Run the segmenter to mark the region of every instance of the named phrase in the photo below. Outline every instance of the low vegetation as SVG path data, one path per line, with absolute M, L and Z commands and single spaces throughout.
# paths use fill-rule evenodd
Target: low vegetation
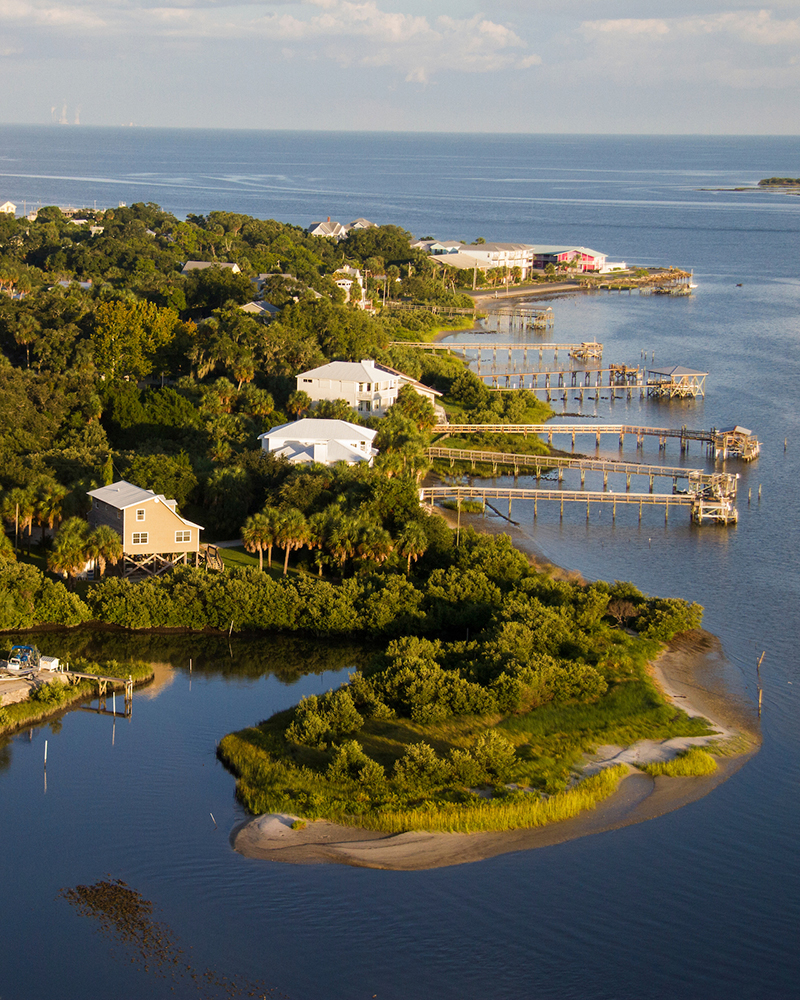
M 717 764 L 713 756 L 703 748 L 693 747 L 679 753 L 675 758 L 666 762 L 657 762 L 642 766 L 641 770 L 652 776 L 689 777 L 705 776 L 714 773 L 717 769 Z
M 237 794 L 251 812 L 287 812 L 391 831 L 406 829 L 501 829 L 513 825 L 535 825 L 546 817 L 564 817 L 581 797 L 568 791 L 584 753 L 599 744 L 709 733 L 705 720 L 693 719 L 663 701 L 645 666 L 674 631 L 699 625 L 700 609 L 685 602 L 646 598 L 628 584 L 558 582 L 530 567 L 503 537 L 480 537 L 468 531 L 450 571 L 431 573 L 425 593 L 399 634 L 336 691 L 310 698 L 256 726 L 224 737 L 218 755 L 238 777 Z M 632 607 L 628 619 L 640 629 L 638 636 L 616 626 L 608 606 L 623 599 Z M 603 796 L 607 787 L 600 778 L 585 794 Z

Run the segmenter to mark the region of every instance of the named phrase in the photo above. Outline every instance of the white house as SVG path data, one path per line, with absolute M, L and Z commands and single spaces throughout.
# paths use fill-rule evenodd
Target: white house
M 381 416 L 396 402 L 399 389 L 404 385 L 409 384 L 420 394 L 435 404 L 435 400 L 441 393 L 420 383 L 401 372 L 367 359 L 359 362 L 332 362 L 312 370 L 300 373 L 297 377 L 297 389 L 306 392 L 313 401 L 342 399 L 360 413 Z
M 488 268 L 520 268 L 522 278 L 525 279 L 534 266 L 534 249 L 532 245 L 517 243 L 484 243 L 478 244 L 461 245 L 458 249 L 458 254 L 472 258 Z
M 335 284 L 345 292 L 345 300 L 361 308 L 365 308 L 367 301 L 364 283 L 360 269 L 349 266 L 345 266 L 336 271 L 333 277 Z M 357 293 L 353 292 L 353 285 L 357 286 Z
M 433 239 L 414 240 L 410 245 L 412 249 L 420 249 L 432 255 L 453 254 L 458 253 L 465 244 L 460 241 L 447 240 L 441 241 Z
M 372 445 L 377 432 L 342 420 L 306 418 L 273 428 L 259 436 L 263 450 L 287 458 L 293 464 L 317 462 L 328 466 L 341 461 L 351 465 L 363 461 L 371 465 L 378 451 Z
M 305 231 L 308 235 L 332 238 L 338 241 L 345 239 L 350 231 L 364 229 L 377 228 L 376 224 L 364 218 L 357 218 L 348 225 L 343 225 L 328 216 L 326 221 L 313 222 Z
M 7 201 L 0 206 L 0 213 L 15 215 L 17 206 L 9 201 Z
M 307 235 L 332 238 L 338 241 L 344 238 L 347 232 L 346 227 L 342 226 L 339 222 L 333 221 L 329 215 L 327 221 L 319 222 L 312 222 L 306 230 Z

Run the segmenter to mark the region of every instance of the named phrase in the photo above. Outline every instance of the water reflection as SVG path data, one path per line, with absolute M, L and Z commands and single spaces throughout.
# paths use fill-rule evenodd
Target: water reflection
M 157 666 L 157 682 L 162 688 L 174 680 L 172 670 L 189 670 L 190 661 L 194 678 L 230 676 L 251 680 L 271 674 L 284 684 L 293 684 L 302 676 L 342 670 L 363 662 L 365 651 L 364 644 L 326 640 L 322 642 L 298 636 L 232 636 L 193 634 L 140 634 L 102 628 L 87 627 L 68 631 L 49 631 L 41 637 L 40 644 L 46 646 L 48 653 L 68 661 L 71 656 L 123 661 L 144 660 Z

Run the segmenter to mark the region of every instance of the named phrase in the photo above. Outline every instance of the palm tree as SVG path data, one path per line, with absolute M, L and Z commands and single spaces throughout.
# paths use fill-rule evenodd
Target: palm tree
M 331 517 L 329 522 L 326 526 L 327 535 L 326 542 L 327 547 L 342 570 L 347 559 L 353 556 L 355 552 L 361 525 L 358 519 L 346 516 L 337 510 Z
M 36 508 L 35 498 L 30 490 L 18 487 L 9 491 L 3 496 L 2 505 L 2 516 L 8 522 L 15 525 L 15 532 L 19 529 L 27 530 L 28 536 L 27 543 L 30 548 L 30 534 Z M 15 545 L 17 544 L 18 539 L 15 533 Z
M 381 564 L 387 560 L 393 549 L 391 536 L 387 530 L 379 526 L 368 524 L 363 524 L 359 532 L 356 548 L 356 553 L 362 562 L 374 562 Z
M 63 514 L 63 503 L 69 491 L 54 480 L 48 478 L 40 481 L 36 489 L 35 512 L 35 517 L 42 530 L 42 543 L 46 536 L 46 528 L 53 530 L 61 522 Z
M 404 527 L 397 540 L 397 549 L 400 555 L 407 559 L 407 575 L 410 574 L 411 563 L 416 561 L 426 550 L 428 546 L 428 539 L 423 527 L 418 521 L 411 521 Z
M 118 533 L 108 525 L 100 525 L 92 532 L 87 541 L 85 553 L 89 558 L 95 560 L 98 570 L 98 578 L 102 578 L 105 574 L 106 564 L 116 565 L 122 557 L 123 553 L 122 541 Z
M 87 560 L 88 526 L 81 517 L 73 517 L 64 521 L 55 537 L 53 548 L 48 559 L 48 568 L 53 572 L 65 574 L 69 578 L 70 586 L 74 586 L 74 577 L 85 565 Z
M 290 508 L 281 512 L 279 516 L 276 543 L 285 550 L 285 555 L 283 575 L 287 575 L 289 556 L 292 550 L 301 548 L 307 542 L 309 534 L 307 523 L 305 518 L 301 511 L 295 508 Z
M 263 553 L 266 548 L 268 552 L 268 567 L 271 569 L 272 551 L 277 539 L 278 521 L 277 512 L 272 508 L 267 507 L 260 512 L 248 518 L 242 529 L 242 538 L 245 549 L 249 552 L 258 551 L 260 568 L 263 572 Z

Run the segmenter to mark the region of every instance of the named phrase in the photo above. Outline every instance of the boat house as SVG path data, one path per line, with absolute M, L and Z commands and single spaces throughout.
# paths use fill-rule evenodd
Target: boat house
M 679 366 L 670 366 L 663 368 L 652 368 L 647 371 L 647 395 L 656 396 L 671 398 L 693 398 L 699 396 L 704 396 L 706 373 Z

